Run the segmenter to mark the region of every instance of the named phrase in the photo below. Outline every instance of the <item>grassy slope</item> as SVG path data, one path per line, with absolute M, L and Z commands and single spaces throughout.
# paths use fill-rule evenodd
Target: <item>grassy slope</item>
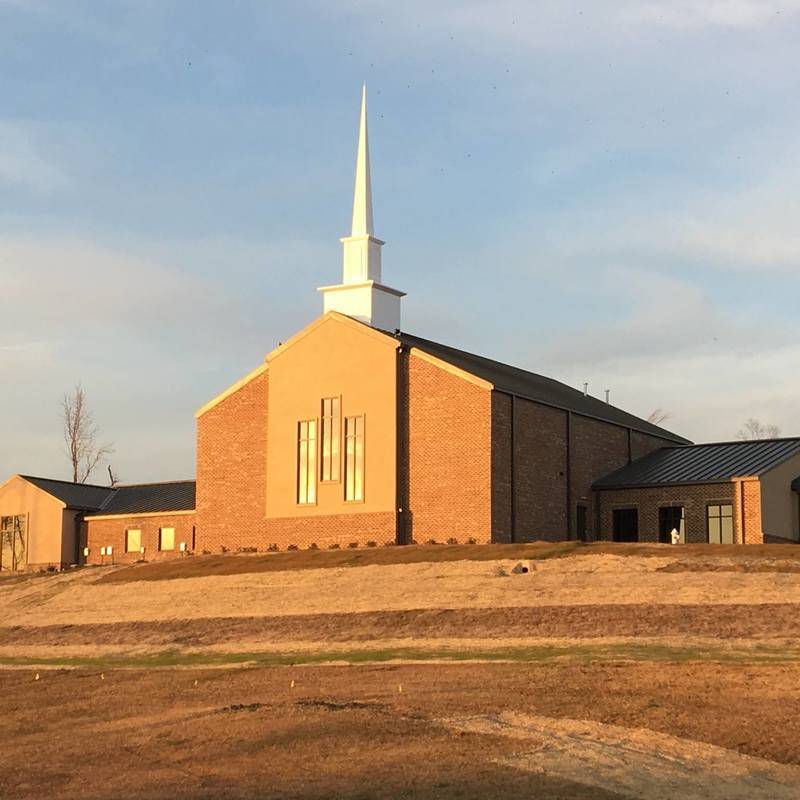
M 106 669 L 233 666 L 245 664 L 255 666 L 284 666 L 315 665 L 332 663 L 373 664 L 396 661 L 409 662 L 457 662 L 464 661 L 541 663 L 555 661 L 582 663 L 633 661 L 738 663 L 743 664 L 798 662 L 799 649 L 779 644 L 760 644 L 754 647 L 733 647 L 722 645 L 676 645 L 627 642 L 615 644 L 526 645 L 491 648 L 469 647 L 456 649 L 409 647 L 324 650 L 312 652 L 235 652 L 229 653 L 168 650 L 145 655 L 82 657 L 0 657 L 0 665 L 14 667 L 60 667 Z
M 800 560 L 800 549 L 781 545 L 687 545 L 675 547 L 669 545 L 598 543 L 573 542 L 482 545 L 431 545 L 315 551 L 310 550 L 249 555 L 192 556 L 165 562 L 136 564 L 114 570 L 101 577 L 98 583 L 114 583 L 277 571 L 381 565 L 463 561 L 490 561 L 514 559 L 543 559 L 606 553 L 621 556 L 677 556 L 687 559 L 722 557 L 739 559 L 772 558 Z

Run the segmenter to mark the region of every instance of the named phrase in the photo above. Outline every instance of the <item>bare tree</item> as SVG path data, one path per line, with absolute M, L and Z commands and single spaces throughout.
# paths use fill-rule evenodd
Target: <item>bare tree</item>
M 109 479 L 109 485 L 114 488 L 119 482 L 119 478 L 118 474 L 113 471 L 111 464 L 107 464 L 107 468 Z
M 74 483 L 85 483 L 99 462 L 114 451 L 110 444 L 98 445 L 97 440 L 99 432 L 86 400 L 86 392 L 78 382 L 72 394 L 65 394 L 61 400 L 63 429 L 66 451 L 72 467 Z
M 660 408 L 656 408 L 647 418 L 647 421 L 655 425 L 659 425 L 671 418 L 671 414 L 668 412 Z
M 744 424 L 737 434 L 737 438 L 743 440 L 758 440 L 776 438 L 780 436 L 780 430 L 776 425 L 770 424 L 763 424 L 758 419 L 750 417 Z

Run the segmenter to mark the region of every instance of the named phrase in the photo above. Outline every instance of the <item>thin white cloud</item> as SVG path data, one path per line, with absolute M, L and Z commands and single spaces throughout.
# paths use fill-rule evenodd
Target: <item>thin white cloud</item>
M 598 285 L 611 287 L 620 316 L 610 323 L 583 325 L 564 333 L 549 347 L 539 352 L 531 368 L 551 374 L 577 387 L 588 380 L 593 394 L 602 398 L 604 389 L 611 389 L 613 403 L 644 417 L 657 407 L 670 411 L 669 427 L 695 440 L 733 439 L 741 425 L 750 415 L 778 425 L 786 435 L 800 435 L 796 413 L 797 398 L 800 393 L 800 373 L 791 366 L 800 364 L 800 322 L 773 321 L 769 324 L 744 312 L 717 304 L 713 298 L 688 280 L 632 269 L 619 269 L 598 275 Z
M 50 161 L 37 145 L 31 131 L 22 123 L 6 120 L 0 120 L 0 185 L 5 183 L 42 193 L 50 193 L 65 186 L 68 182 L 67 176 L 61 168 Z
M 744 29 L 761 28 L 772 23 L 780 23 L 782 19 L 800 12 L 800 2 L 796 0 L 661 0 L 657 2 L 641 2 L 627 5 L 622 14 L 630 20 L 688 30 L 694 30 L 709 26 Z

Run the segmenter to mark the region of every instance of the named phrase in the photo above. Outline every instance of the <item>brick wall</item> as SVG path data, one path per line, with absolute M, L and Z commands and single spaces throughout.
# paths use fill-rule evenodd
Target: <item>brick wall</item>
M 133 528 L 141 530 L 141 544 L 145 549 L 144 560 L 149 561 L 165 560 L 183 556 L 179 549 L 180 542 L 186 542 L 187 552 L 192 550 L 196 521 L 195 514 L 185 514 L 171 515 L 167 513 L 157 516 L 136 516 L 93 519 L 92 517 L 85 518 L 81 527 L 81 555 L 84 547 L 88 547 L 90 552 L 85 564 L 133 563 L 143 556 L 138 552 L 125 553 L 127 530 Z M 174 551 L 159 551 L 159 530 L 162 526 L 175 528 Z M 100 549 L 107 546 L 112 546 L 112 556 L 101 557 Z
M 408 525 L 414 540 L 421 543 L 431 539 L 442 542 L 452 537 L 463 543 L 471 537 L 483 543 L 491 541 L 492 392 L 411 353 L 408 359 Z
M 511 426 L 511 397 L 504 393 L 492 391 L 491 472 L 491 525 L 493 542 L 507 543 L 512 541 L 512 504 L 511 500 L 512 482 Z
M 268 371 L 264 371 L 197 419 L 197 550 L 218 553 L 224 547 L 233 552 L 243 547 L 265 548 L 270 540 L 266 527 L 266 480 Z
M 549 540 L 563 540 L 568 538 L 567 481 L 567 452 L 568 416 L 566 412 L 544 406 L 522 399 L 518 399 L 513 402 L 516 408 L 514 443 L 516 541 Z
M 640 458 L 661 447 L 672 447 L 676 446 L 674 442 L 666 440 L 636 431 L 631 431 L 631 452 L 633 461 Z
M 658 542 L 659 518 L 659 508 L 663 506 L 684 506 L 686 543 L 707 543 L 707 505 L 715 503 L 735 504 L 734 483 L 722 483 L 687 486 L 671 486 L 635 489 L 602 490 L 597 493 L 600 512 L 600 540 L 613 540 L 613 510 L 619 508 L 637 508 L 639 515 L 639 542 Z M 740 541 L 740 527 L 734 507 L 734 541 Z
M 577 505 L 586 507 L 588 539 L 593 539 L 597 524 L 595 498 L 591 487 L 594 481 L 629 463 L 629 448 L 639 456 L 665 445 L 664 440 L 633 431 L 629 433 L 628 429 L 519 398 L 515 401 L 514 464 L 515 503 L 511 499 L 511 396 L 494 391 L 492 435 L 492 466 L 493 474 L 492 497 L 494 541 L 511 541 L 512 512 L 517 525 L 514 536 L 517 541 L 536 540 L 561 540 L 575 537 L 577 533 Z
M 745 544 L 759 544 L 765 541 L 762 527 L 761 512 L 761 489 L 759 480 L 738 481 L 736 487 L 738 489 L 739 503 L 741 507 L 742 523 Z
M 572 495 L 572 514 L 575 515 L 575 507 L 579 502 L 587 507 L 587 524 L 588 538 L 593 540 L 597 527 L 596 510 L 591 487 L 596 480 L 628 464 L 628 429 L 573 414 L 571 427 Z
M 264 549 L 274 543 L 283 551 L 291 544 L 304 549 L 315 543 L 322 550 L 335 544 L 342 548 L 347 548 L 353 542 L 362 547 L 369 544 L 382 545 L 395 542 L 396 534 L 396 516 L 393 512 L 377 513 L 325 515 L 327 516 L 310 516 L 299 518 L 277 518 L 268 520 L 265 544 L 259 545 L 259 549 Z

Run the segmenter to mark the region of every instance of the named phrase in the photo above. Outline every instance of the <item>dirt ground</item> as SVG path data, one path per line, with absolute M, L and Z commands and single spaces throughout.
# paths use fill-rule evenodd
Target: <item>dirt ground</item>
M 472 546 L 401 548 L 221 557 L 0 579 L 0 730 L 8 769 L 0 771 L 0 798 L 129 798 L 138 800 L 228 798 L 518 798 L 704 800 L 793 800 L 800 797 L 800 587 L 796 548 L 580 547 L 571 544 L 519 546 L 519 551 Z M 528 567 L 527 574 L 511 573 L 518 562 Z
M 635 557 L 604 553 L 537 560 L 426 562 L 242 573 L 146 581 L 108 582 L 114 568 L 85 569 L 32 578 L 28 581 L 0 583 L 0 605 L 3 609 L 3 626 L 94 624 L 244 617 L 268 617 L 319 614 L 344 614 L 425 609 L 486 609 L 600 605 L 721 605 L 775 602 L 800 604 L 800 583 L 795 572 L 784 571 L 785 561 L 770 561 L 772 571 L 737 572 L 723 569 L 733 561 L 728 557 L 719 557 L 711 569 L 704 571 L 666 571 L 681 560 L 669 549 L 663 556 Z M 512 569 L 518 562 L 526 564 L 530 572 L 513 576 Z M 231 562 L 245 562 L 246 558 L 230 557 Z
M 205 670 L 48 671 L 36 679 L 32 670 L 0 671 L 0 725 L 7 768 L 0 773 L 0 795 L 9 800 L 131 798 L 443 798 L 529 797 L 609 800 L 624 797 L 704 797 L 715 800 L 739 797 L 721 781 L 733 773 L 751 800 L 790 798 L 800 791 L 800 668 L 796 665 L 735 667 L 712 664 L 509 665 L 464 664 Z M 604 752 L 581 748 L 582 761 L 543 772 L 536 766 L 563 741 L 565 724 L 573 743 L 578 732 L 605 746 L 625 727 L 627 744 L 616 741 L 614 765 Z M 674 781 L 675 742 L 690 763 L 699 795 L 659 783 L 661 771 Z M 637 779 L 633 786 L 613 779 L 620 772 Z M 741 754 L 770 762 L 740 760 Z

